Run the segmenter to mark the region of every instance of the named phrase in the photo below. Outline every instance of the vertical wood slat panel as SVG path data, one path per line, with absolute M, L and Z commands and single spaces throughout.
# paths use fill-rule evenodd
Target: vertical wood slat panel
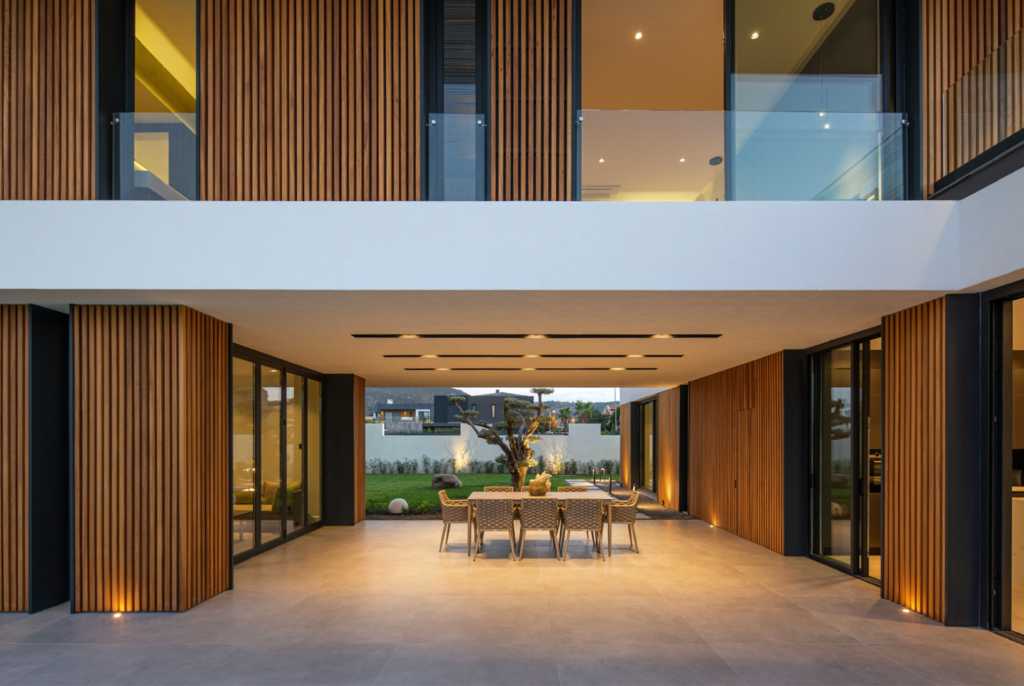
M 491 107 L 490 140 L 491 198 L 495 200 L 571 200 L 572 8 L 571 0 L 491 0 Z
M 1024 126 L 1024 110 L 1020 95 L 1024 90 L 1024 73 L 1020 68 L 1024 47 L 1019 33 L 1024 27 L 1024 0 L 992 0 L 988 3 L 969 0 L 923 0 L 922 5 L 922 21 L 924 177 L 926 197 L 934 191 L 935 182 Z M 975 74 L 964 80 L 973 69 Z
M 74 405 L 75 611 L 183 611 L 227 588 L 230 563 L 226 502 L 228 447 L 228 325 L 181 306 L 90 306 L 73 308 L 75 376 Z
M 657 456 L 658 457 L 656 490 L 660 503 L 674 510 L 679 510 L 680 502 L 679 486 L 680 428 L 680 389 L 676 387 L 657 394 Z
M 883 597 L 940 621 L 945 619 L 945 359 L 946 299 L 939 299 L 884 318 L 884 382 L 885 508 L 883 546 Z
M 95 195 L 94 77 L 93 72 L 94 43 L 93 0 L 77 0 L 73 4 L 56 0 L 0 0 L 0 200 L 92 200 Z
M 237 0 L 231 3 L 206 3 L 201 17 L 200 38 L 203 135 L 200 142 L 201 198 L 205 200 L 419 200 L 421 152 L 420 0 L 282 0 Z
M 631 469 L 632 465 L 632 437 L 633 429 L 631 419 L 631 403 L 623 403 L 619 407 L 620 447 L 620 484 L 628 488 L 635 482 Z
M 776 354 L 690 383 L 689 514 L 782 554 L 784 550 L 783 431 L 783 354 Z
M 28 466 L 29 461 L 28 388 L 28 306 L 0 305 L 0 518 L 0 611 L 26 612 L 29 608 L 28 585 Z

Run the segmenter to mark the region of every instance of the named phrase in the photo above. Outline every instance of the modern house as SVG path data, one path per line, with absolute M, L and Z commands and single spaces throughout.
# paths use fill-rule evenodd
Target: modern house
M 1024 149 L 1024 0 L 239 0 L 6 0 L 0 13 L 0 247 L 0 610 L 33 612 L 70 599 L 74 612 L 184 611 L 232 586 L 232 564 L 325 526 L 355 526 L 365 517 L 365 386 L 621 386 L 622 476 L 667 504 L 783 556 L 805 556 L 878 584 L 878 595 L 947 624 L 1024 633 L 1024 496 Z M 486 420 L 491 400 L 470 400 Z
M 503 411 L 506 398 L 514 398 L 530 402 L 536 402 L 536 398 L 527 395 L 504 393 L 497 390 L 492 394 L 467 395 L 464 402 L 459 402 L 463 410 L 478 412 L 476 420 L 491 423 L 503 421 Z M 459 410 L 456 406 L 448 402 L 447 396 L 437 395 L 434 399 L 434 409 L 435 423 L 447 423 L 458 426 L 459 421 L 457 417 Z

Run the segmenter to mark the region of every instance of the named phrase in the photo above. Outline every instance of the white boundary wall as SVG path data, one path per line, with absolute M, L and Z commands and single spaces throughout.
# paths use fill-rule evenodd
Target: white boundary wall
M 456 464 L 465 464 L 472 460 L 482 461 L 492 460 L 500 455 L 500 450 L 475 436 L 469 426 L 461 425 L 459 435 L 384 435 L 384 424 L 365 424 L 366 460 L 378 459 L 387 461 L 408 460 L 421 461 L 424 455 L 433 460 L 454 460 Z M 535 454 L 550 457 L 559 457 L 563 460 L 590 461 L 610 460 L 619 463 L 619 436 L 605 436 L 600 434 L 600 424 L 570 424 L 568 434 L 541 435 L 542 441 L 533 445 Z

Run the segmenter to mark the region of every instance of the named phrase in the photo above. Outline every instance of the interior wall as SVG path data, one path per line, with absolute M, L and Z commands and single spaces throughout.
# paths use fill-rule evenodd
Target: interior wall
M 689 513 L 694 516 L 785 555 L 784 478 L 784 432 L 783 415 L 784 395 L 783 352 L 690 382 Z
M 230 334 L 228 324 L 183 306 L 74 306 L 72 310 L 74 375 L 73 402 L 74 430 L 73 486 L 74 522 L 74 611 L 183 611 L 228 588 L 231 556 L 226 494 L 230 493 L 228 448 Z
M 94 0 L 0 0 L 0 128 L 0 200 L 86 200 L 95 198 L 94 25 Z
M 204 2 L 200 24 L 200 105 L 203 128 L 200 151 L 201 200 L 419 200 L 421 196 L 421 26 L 419 0 L 344 0 L 326 4 L 308 0 L 244 0 L 232 3 Z

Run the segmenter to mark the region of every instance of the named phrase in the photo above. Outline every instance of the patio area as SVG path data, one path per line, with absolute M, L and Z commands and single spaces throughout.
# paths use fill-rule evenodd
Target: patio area
M 324 528 L 235 567 L 235 587 L 183 614 L 68 614 L 67 605 L 34 615 L 0 614 L 0 685 L 153 685 L 506 684 L 1024 684 L 1024 647 L 984 630 L 947 628 L 879 598 L 879 589 L 804 558 L 785 558 L 696 520 L 647 520 L 637 524 L 641 556 L 629 551 L 624 527 L 615 531 L 615 554 L 602 563 L 582 539 L 572 543 L 568 562 L 557 562 L 547 535 L 530 534 L 523 561 L 513 562 L 507 538 L 488 536 L 484 551 L 475 563 L 466 557 L 465 534 L 453 528 L 450 549 L 438 554 L 441 522 L 365 522 L 353 528 Z

